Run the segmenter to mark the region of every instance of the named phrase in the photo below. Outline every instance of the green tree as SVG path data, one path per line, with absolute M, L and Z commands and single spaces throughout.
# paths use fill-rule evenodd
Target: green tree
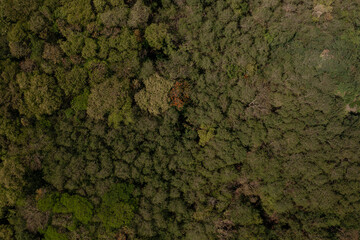
M 56 229 L 51 226 L 49 226 L 46 231 L 44 235 L 44 239 L 47 240 L 68 240 L 68 239 L 65 234 L 59 233 Z
M 59 85 L 67 97 L 68 96 L 75 96 L 79 94 L 85 87 L 87 83 L 87 77 L 88 77 L 87 73 L 85 69 L 78 66 L 74 66 L 71 70 L 66 71 L 62 68 L 58 68 L 55 75 L 59 84 Z
M 67 209 L 63 212 L 68 212 L 73 213 L 75 218 L 81 222 L 85 224 L 86 224 L 92 219 L 93 213 L 93 208 L 94 208 L 92 204 L 84 198 L 77 195 L 69 196 L 71 195 L 66 194 L 62 194 L 60 201 L 60 202 L 63 207 L 60 207 L 60 212 L 62 212 L 64 206 L 64 209 Z M 59 207 L 56 204 L 53 209 L 56 213 Z
M 70 33 L 66 35 L 66 41 L 59 41 L 59 44 L 62 50 L 69 56 L 73 56 L 81 53 L 82 50 L 84 45 L 84 38 L 83 34 L 76 32 L 70 32 Z
M 97 49 L 98 47 L 95 40 L 90 38 L 86 38 L 85 41 L 85 45 L 83 49 L 82 50 L 82 56 L 87 59 L 90 59 L 95 57 L 97 53 Z
M 58 203 L 60 200 L 60 194 L 55 192 L 51 193 L 48 193 L 43 196 L 37 201 L 37 205 L 38 209 L 45 212 L 46 211 L 52 211 L 52 210 L 56 203 Z
M 135 72 L 139 69 L 139 50 L 140 46 L 138 42 L 134 33 L 127 28 L 123 28 L 119 35 L 110 37 L 107 42 L 105 40 L 104 45 L 100 46 L 100 54 L 103 50 L 107 52 L 110 47 L 109 54 L 107 59 L 109 63 L 110 68 L 115 72 L 116 72 L 119 77 L 127 77 L 125 78 L 133 77 Z M 104 49 L 101 49 L 102 46 L 104 46 Z
M 89 0 L 72 0 L 68 1 L 66 0 L 62 0 L 61 2 L 63 6 L 60 8 L 61 10 L 62 15 L 65 16 L 67 21 L 71 24 L 78 24 L 82 26 L 86 26 L 95 16 L 93 12 L 92 13 L 91 1 Z
M 135 213 L 137 203 L 132 194 L 134 190 L 134 186 L 125 184 L 115 184 L 106 194 L 102 196 L 102 203 L 98 213 L 98 215 L 105 227 L 110 228 L 120 228 L 129 225 L 134 217 L 134 211 Z
M 132 108 L 131 110 L 132 105 L 132 101 L 131 98 L 128 98 L 125 103 L 121 108 L 120 110 L 112 112 L 109 116 L 108 119 L 108 123 L 109 125 L 113 125 L 115 128 L 119 128 L 121 122 L 123 122 L 127 125 L 134 122 L 133 117 Z
M 110 10 L 104 12 L 98 15 L 101 22 L 107 27 L 109 27 L 124 26 L 126 23 L 129 10 L 126 6 L 120 6 L 122 7 L 117 7 Z
M 106 0 L 94 0 L 93 3 L 95 8 L 98 13 L 104 12 L 103 11 L 106 4 Z
M 2 161 L 0 164 L 0 216 L 2 215 L 4 207 L 13 206 L 17 203 L 16 202 L 22 194 L 22 189 L 26 183 L 24 178 L 25 170 L 24 166 L 19 163 L 18 159 L 11 157 L 2 157 Z
M 128 24 L 129 26 L 134 28 L 137 27 L 142 27 L 142 25 L 146 24 L 147 21 L 151 12 L 149 7 L 145 6 L 142 0 L 137 0 L 133 7 L 131 8 L 129 16 Z
M 115 77 L 111 77 L 113 78 L 108 79 L 104 82 L 97 85 L 92 88 L 88 100 L 88 105 L 87 112 L 89 116 L 95 119 L 103 119 L 106 114 L 110 114 L 119 110 L 123 107 L 127 100 L 129 84 L 128 80 L 120 80 Z
M 0 225 L 0 238 L 4 240 L 10 240 L 14 239 L 13 232 L 13 231 L 10 226 L 6 225 Z
M 44 48 L 42 56 L 44 59 L 49 60 L 56 64 L 59 63 L 60 63 L 62 54 L 61 49 L 58 47 L 60 46 L 48 44 L 46 43 L 44 46 Z
M 161 23 L 159 24 L 152 23 L 152 24 L 147 27 L 145 31 L 145 38 L 151 47 L 155 49 L 155 50 L 159 50 L 165 47 L 165 45 L 167 42 L 169 38 L 166 25 Z
M 1 4 L 1 11 L 2 17 L 7 17 L 10 21 L 15 22 L 22 21 L 26 20 L 28 16 L 36 10 L 39 6 L 40 5 L 38 1 L 36 0 L 24 1 L 26 0 L 3 0 Z
M 44 114 L 51 114 L 55 111 L 59 109 L 61 104 L 61 93 L 57 86 L 54 78 L 45 74 L 37 74 L 29 76 L 23 73 L 22 74 L 18 74 L 16 80 L 24 94 L 24 104 L 19 109 L 21 113 L 29 115 L 35 115 L 37 118 Z
M 211 127 L 207 127 L 203 125 L 202 125 L 198 131 L 199 138 L 199 145 L 201 146 L 205 146 L 208 141 L 213 137 L 215 132 L 215 128 Z
M 35 13 L 30 17 L 29 24 L 29 29 L 35 33 L 38 33 L 42 31 L 46 26 L 46 22 L 44 18 L 41 13 Z
M 103 61 L 95 60 L 91 60 L 84 66 L 88 69 L 89 73 L 89 83 L 91 87 L 97 84 L 104 82 L 108 76 L 109 69 L 107 63 Z
M 12 25 L 12 27 L 10 31 L 8 32 L 7 37 L 8 41 L 11 42 L 22 42 L 25 40 L 26 40 L 27 35 L 24 28 L 23 24 L 20 22 L 15 23 L 17 24 Z
M 254 209 L 250 206 L 242 205 L 241 203 L 237 203 L 234 207 L 235 208 L 231 208 L 224 214 L 228 214 L 229 216 L 230 221 L 231 221 L 235 224 L 243 225 L 244 226 L 248 225 L 261 224 L 262 220 L 259 213 Z
M 94 206 L 85 198 L 78 195 L 70 195 L 66 193 L 62 194 L 56 193 L 48 193 L 43 196 L 39 199 L 37 203 L 37 207 L 42 211 L 49 211 L 55 213 L 72 213 L 74 217 L 79 221 L 84 224 L 88 224 L 92 219 Z
M 71 100 L 71 105 L 72 109 L 76 112 L 81 111 L 83 111 L 87 109 L 88 102 L 88 98 L 90 93 L 88 89 L 85 89 L 82 94 L 79 95 L 73 98 L 72 102 Z

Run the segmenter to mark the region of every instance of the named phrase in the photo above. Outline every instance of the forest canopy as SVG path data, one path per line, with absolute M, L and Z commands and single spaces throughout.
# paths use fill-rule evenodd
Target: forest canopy
M 176 239 L 195 240 L 298 240 L 309 239 L 358 240 L 360 236 L 360 3 L 350 0 L 34 0 L 0 0 L 0 239 L 9 240 L 111 240 L 172 240 Z

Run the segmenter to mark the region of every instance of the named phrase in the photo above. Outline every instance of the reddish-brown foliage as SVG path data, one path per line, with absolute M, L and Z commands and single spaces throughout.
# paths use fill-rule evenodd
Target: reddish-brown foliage
M 137 41 L 140 42 L 142 41 L 142 38 L 141 33 L 139 29 L 135 29 L 134 31 L 134 35 L 135 35 Z
M 35 66 L 35 62 L 32 60 L 28 58 L 24 60 L 25 61 L 20 62 L 20 67 L 22 71 L 26 72 L 30 72 L 34 70 Z
M 189 92 L 189 86 L 188 82 L 185 81 L 183 82 L 176 81 L 170 92 L 171 106 L 176 106 L 179 111 L 189 99 L 188 90 Z

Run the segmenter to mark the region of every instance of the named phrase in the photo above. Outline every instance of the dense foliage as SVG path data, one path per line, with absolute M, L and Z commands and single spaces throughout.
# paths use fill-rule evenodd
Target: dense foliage
M 360 2 L 348 0 L 78 0 L 0 0 L 0 240 L 133 239 L 244 240 L 275 239 L 285 240 L 322 239 L 357 240 L 360 234 Z

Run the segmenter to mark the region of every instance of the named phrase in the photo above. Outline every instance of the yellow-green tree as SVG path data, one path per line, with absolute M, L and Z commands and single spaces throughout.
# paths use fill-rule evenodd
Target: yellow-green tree
M 158 115 L 164 112 L 170 108 L 168 94 L 173 84 L 170 80 L 164 78 L 157 74 L 156 74 L 144 80 L 145 89 L 143 89 L 135 95 L 135 100 L 141 109 L 149 111 L 151 114 Z

